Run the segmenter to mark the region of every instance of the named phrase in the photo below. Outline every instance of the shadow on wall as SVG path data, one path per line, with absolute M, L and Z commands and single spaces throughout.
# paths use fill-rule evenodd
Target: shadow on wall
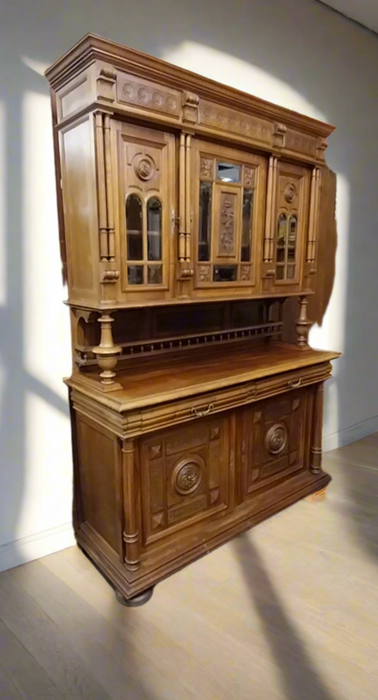
M 43 241 L 37 234 L 42 230 L 47 243 L 53 233 L 57 242 L 56 213 L 51 226 L 46 213 L 50 210 L 33 210 L 32 221 L 26 217 L 25 172 L 36 183 L 47 173 L 54 191 L 52 148 L 43 164 L 44 175 L 36 163 L 32 172 L 25 156 L 28 146 L 25 135 L 33 141 L 34 134 L 25 129 L 24 100 L 26 93 L 48 97 L 48 82 L 20 59 L 27 55 L 30 65 L 49 65 L 89 30 L 158 56 L 179 61 L 180 50 L 187 42 L 221 52 L 250 66 L 250 82 L 244 72 L 241 86 L 237 66 L 229 80 L 237 87 L 293 108 L 294 91 L 309 107 L 339 128 L 331 139 L 326 162 L 349 183 L 350 201 L 338 202 L 350 227 L 338 232 L 343 241 L 337 272 L 342 269 L 345 287 L 335 297 L 345 305 L 337 310 L 332 299 L 328 310 L 332 321 L 322 339 L 324 347 L 332 347 L 332 326 L 345 326 L 343 346 L 344 357 L 336 364 L 338 415 L 326 414 L 326 421 L 338 431 L 378 414 L 375 345 L 371 321 L 371 300 L 378 293 L 375 265 L 378 258 L 378 238 L 373 235 L 376 227 L 376 192 L 378 188 L 376 123 L 378 96 L 375 89 L 378 46 L 376 38 L 313 0 L 256 0 L 249 6 L 240 0 L 233 3 L 195 0 L 191 3 L 175 3 L 171 0 L 156 3 L 140 0 L 138 4 L 117 0 L 101 5 L 67 0 L 58 6 L 44 0 L 14 0 L 0 9 L 0 101 L 5 112 L 6 135 L 5 186 L 6 190 L 5 257 L 8 276 L 0 317 L 1 366 L 4 378 L 1 388 L 1 413 L 0 530 L 0 544 L 28 534 L 25 511 L 30 505 L 31 482 L 36 479 L 34 524 L 29 525 L 34 532 L 63 523 L 59 507 L 60 491 L 71 483 L 71 460 L 68 446 L 64 466 L 58 459 L 61 446 L 69 441 L 67 403 L 51 378 L 69 371 L 69 351 L 59 357 L 59 341 L 51 331 L 58 317 L 68 335 L 68 313 L 50 302 L 50 289 L 46 286 L 43 300 L 33 308 L 27 303 L 29 291 L 41 285 L 43 272 L 37 264 Z M 37 397 L 65 417 L 60 434 L 49 433 L 26 409 L 31 397 Z M 49 354 L 51 373 L 45 381 L 30 370 L 30 331 L 39 327 L 42 340 L 36 341 L 34 354 Z M 46 265 L 56 297 L 62 297 L 58 255 Z M 202 62 L 201 72 L 223 80 L 216 57 Z M 45 118 L 35 125 L 37 140 L 44 129 L 51 141 L 50 123 Z M 51 449 L 37 465 L 38 449 L 50 439 Z M 267 86 L 253 77 L 260 66 L 269 79 Z M 182 64 L 191 69 L 191 52 L 182 52 Z M 30 259 L 26 253 L 33 250 L 33 235 L 39 248 Z M 361 339 L 370 334 L 372 342 L 361 347 Z M 31 477 L 30 454 L 36 463 Z M 66 508 L 64 522 L 71 517 Z

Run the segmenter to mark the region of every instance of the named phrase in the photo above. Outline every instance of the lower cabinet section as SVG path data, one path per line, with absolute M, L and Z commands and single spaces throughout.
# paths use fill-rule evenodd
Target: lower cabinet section
M 135 438 L 122 440 L 109 430 L 76 411 L 75 509 L 77 537 L 79 542 L 126 598 L 141 592 L 169 574 L 256 523 L 310 493 L 324 488 L 329 480 L 328 475 L 312 467 L 311 454 L 318 454 L 321 437 L 317 406 L 320 385 L 312 385 L 229 411 L 198 417 L 190 422 Z

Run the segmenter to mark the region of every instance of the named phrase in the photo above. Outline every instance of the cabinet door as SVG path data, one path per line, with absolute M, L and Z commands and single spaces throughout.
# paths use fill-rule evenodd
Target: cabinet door
M 141 439 L 140 446 L 141 463 L 143 539 L 144 545 L 148 545 L 207 518 L 224 512 L 229 506 L 229 417 L 218 417 L 210 419 L 200 419 L 192 424 L 175 429 L 159 432 L 155 436 Z
M 275 274 L 274 279 L 274 292 L 296 291 L 302 289 L 302 281 L 304 258 L 308 227 L 310 186 L 311 172 L 306 168 L 278 161 L 277 170 L 277 177 L 275 197 L 275 205 L 273 209 L 273 266 Z
M 264 158 L 253 154 L 194 140 L 193 147 L 194 190 L 193 194 L 194 208 L 193 228 L 194 234 L 194 251 L 193 258 L 195 262 L 194 297 L 217 297 L 233 295 L 239 290 L 243 296 L 257 289 L 259 284 L 259 267 L 261 256 L 262 228 L 264 216 L 265 189 L 266 183 L 266 162 Z
M 170 261 L 174 259 L 174 232 L 173 228 L 175 200 L 175 140 L 173 135 L 161 131 L 119 122 L 115 122 L 115 153 L 118 175 L 119 253 L 121 261 L 121 289 L 124 297 L 131 301 L 154 299 L 163 300 L 171 297 L 173 293 L 173 273 L 170 267 Z
M 240 467 L 240 500 L 244 501 L 254 494 L 271 489 L 283 480 L 308 468 L 309 452 L 309 441 L 312 399 L 312 389 L 310 388 L 258 402 L 243 410 L 239 425 L 238 460 Z

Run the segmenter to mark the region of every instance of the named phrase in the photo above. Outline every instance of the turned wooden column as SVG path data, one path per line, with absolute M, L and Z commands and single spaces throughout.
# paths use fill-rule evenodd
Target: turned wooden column
M 301 296 L 299 303 L 299 314 L 298 319 L 296 325 L 296 331 L 298 336 L 297 340 L 297 344 L 300 348 L 304 349 L 308 349 L 308 336 L 313 322 L 309 320 L 307 316 L 307 307 L 308 301 L 305 296 Z
M 127 568 L 132 571 L 136 570 L 140 567 L 139 537 L 137 515 L 137 499 L 139 496 L 139 490 L 137 480 L 135 460 L 135 440 L 125 440 L 122 447 L 123 459 L 123 472 L 124 528 L 123 538 L 125 543 L 126 552 L 125 563 Z
M 311 442 L 310 455 L 310 471 L 314 474 L 319 474 L 322 470 L 322 432 L 323 416 L 324 394 L 324 383 L 322 382 L 317 385 L 315 395 Z
M 110 385 L 114 383 L 114 378 L 116 375 L 114 371 L 117 364 L 118 356 L 121 354 L 122 348 L 114 344 L 112 332 L 112 324 L 114 320 L 110 315 L 102 315 L 98 320 L 101 325 L 101 338 L 99 346 L 93 348 L 93 351 L 96 356 L 99 365 L 102 370 L 100 375 L 102 384 L 105 385 Z

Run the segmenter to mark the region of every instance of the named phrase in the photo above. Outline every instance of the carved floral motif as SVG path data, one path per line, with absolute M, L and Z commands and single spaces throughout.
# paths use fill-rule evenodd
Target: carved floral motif
M 247 167 L 249 166 L 244 166 L 244 186 L 250 188 L 254 188 L 255 186 L 255 168 Z
M 200 163 L 200 176 L 202 179 L 213 178 L 213 159 L 209 158 L 206 158 L 202 157 Z
M 220 230 L 219 253 L 222 255 L 233 255 L 234 251 L 235 221 L 235 194 L 222 193 L 220 219 Z
M 240 276 L 240 281 L 249 281 L 251 277 L 251 266 L 249 265 L 241 265 Z
M 210 282 L 210 275 L 211 269 L 209 265 L 208 266 L 204 265 L 200 265 L 198 268 L 198 280 L 201 282 Z

